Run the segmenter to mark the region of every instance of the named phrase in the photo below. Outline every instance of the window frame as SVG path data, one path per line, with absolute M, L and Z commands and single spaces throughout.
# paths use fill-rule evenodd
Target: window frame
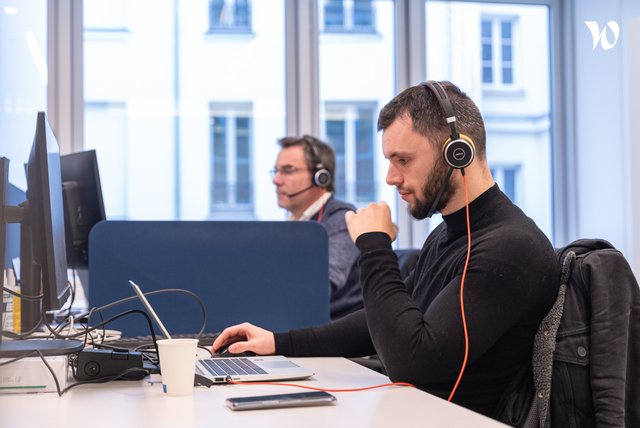
M 375 0 L 327 0 L 324 5 L 321 12 L 322 28 L 323 32 L 329 34 L 376 34 L 376 20 L 374 4 Z M 368 4 L 369 25 L 356 25 L 356 21 L 357 3 L 364 4 Z M 341 23 L 339 24 L 327 25 L 328 8 L 332 6 L 340 9 Z
M 221 216 L 227 216 L 231 213 L 235 213 L 243 217 L 249 218 L 254 216 L 255 201 L 253 197 L 253 172 L 250 166 L 252 162 L 251 156 L 253 144 L 253 134 L 252 123 L 254 109 L 251 102 L 228 102 L 212 101 L 209 108 L 210 126 L 210 191 L 209 212 L 211 217 Z M 247 147 L 248 176 L 249 186 L 248 190 L 249 202 L 238 202 L 238 158 L 237 154 L 238 148 L 238 119 L 248 119 L 249 125 L 247 129 L 249 133 Z M 224 155 L 225 159 L 225 178 L 224 185 L 226 201 L 221 203 L 216 202 L 216 176 L 215 133 L 214 117 L 224 117 L 226 126 L 225 139 L 224 145 L 225 149 Z
M 482 83 L 485 88 L 492 89 L 512 89 L 517 87 L 517 81 L 518 73 L 515 67 L 517 63 L 515 59 L 517 42 L 518 29 L 517 27 L 518 21 L 517 16 L 491 14 L 485 14 L 482 16 L 481 29 L 486 21 L 490 23 L 492 32 L 490 38 L 491 56 L 491 60 L 485 60 L 484 55 L 485 37 L 483 33 L 481 36 L 482 45 L 481 50 L 483 68 L 482 73 Z M 505 60 L 503 54 L 504 42 L 504 38 L 502 34 L 502 24 L 509 23 L 511 28 L 510 43 L 511 60 Z M 504 82 L 504 70 L 506 64 L 510 64 L 511 74 L 511 82 Z M 484 72 L 486 63 L 489 63 L 491 72 L 491 82 L 486 82 Z

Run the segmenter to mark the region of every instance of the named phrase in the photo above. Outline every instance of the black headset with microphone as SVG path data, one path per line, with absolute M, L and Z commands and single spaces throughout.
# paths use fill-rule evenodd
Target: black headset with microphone
M 445 90 L 440 83 L 433 80 L 430 80 L 419 84 L 425 88 L 425 91 L 433 93 L 444 112 L 446 121 L 450 128 L 450 137 L 444 142 L 442 151 L 445 162 L 451 167 L 428 213 L 427 218 L 431 217 L 435 211 L 438 203 L 449 182 L 451 176 L 454 169 L 458 169 L 464 175 L 464 169 L 471 164 L 475 156 L 475 146 L 471 138 L 463 134 L 458 133 L 456 126 L 457 119 L 451 102 Z
M 299 191 L 290 194 L 286 194 L 287 198 L 292 198 L 301 194 L 315 187 L 327 188 L 331 181 L 331 173 L 326 169 L 321 161 L 315 146 L 313 137 L 311 137 L 306 135 L 302 137 L 302 141 L 308 146 L 311 156 L 311 163 L 313 166 L 311 170 L 312 177 L 312 181 L 311 185 Z
M 445 114 L 446 120 L 450 128 L 450 137 L 444 142 L 443 149 L 443 155 L 445 160 L 448 165 L 455 169 L 462 169 L 470 165 L 475 156 L 475 146 L 471 138 L 463 134 L 458 133 L 456 126 L 457 119 L 451 102 L 446 92 L 440 83 L 430 80 L 421 84 L 426 89 L 431 91 L 435 96 Z
M 311 153 L 311 159 L 313 167 L 311 171 L 312 175 L 312 179 L 313 185 L 323 188 L 327 187 L 330 183 L 331 180 L 331 176 L 328 170 L 324 166 L 320 159 L 319 155 L 313 141 L 312 142 L 312 137 L 304 136 L 302 139 L 309 148 Z

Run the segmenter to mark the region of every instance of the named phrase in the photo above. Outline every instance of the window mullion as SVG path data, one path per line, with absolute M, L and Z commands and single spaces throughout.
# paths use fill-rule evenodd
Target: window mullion
M 317 0 L 300 1 L 294 0 L 286 0 L 286 63 L 287 83 L 286 127 L 288 135 L 300 135 L 304 134 L 319 135 L 320 129 L 320 106 L 318 67 L 318 7 Z

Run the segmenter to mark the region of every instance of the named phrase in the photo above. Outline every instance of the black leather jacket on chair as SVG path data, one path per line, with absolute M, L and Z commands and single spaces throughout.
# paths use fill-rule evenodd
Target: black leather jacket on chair
M 557 251 L 562 263 L 570 252 L 576 253 L 572 264 L 564 267 L 569 275 L 565 290 L 561 289 L 559 299 L 564 298 L 564 304 L 554 308 L 543 322 L 536 338 L 536 348 L 551 350 L 552 358 L 544 359 L 544 352 L 534 352 L 534 378 L 540 427 L 640 427 L 640 290 L 628 263 L 620 252 L 605 240 L 579 240 Z

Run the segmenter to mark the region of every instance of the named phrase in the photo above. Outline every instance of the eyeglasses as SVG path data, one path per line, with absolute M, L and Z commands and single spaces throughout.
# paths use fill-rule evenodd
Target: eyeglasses
M 305 168 L 299 168 L 289 165 L 282 166 L 284 167 L 271 169 L 270 174 L 273 180 L 275 178 L 277 174 L 280 174 L 284 176 L 290 176 L 298 172 L 308 170 Z

